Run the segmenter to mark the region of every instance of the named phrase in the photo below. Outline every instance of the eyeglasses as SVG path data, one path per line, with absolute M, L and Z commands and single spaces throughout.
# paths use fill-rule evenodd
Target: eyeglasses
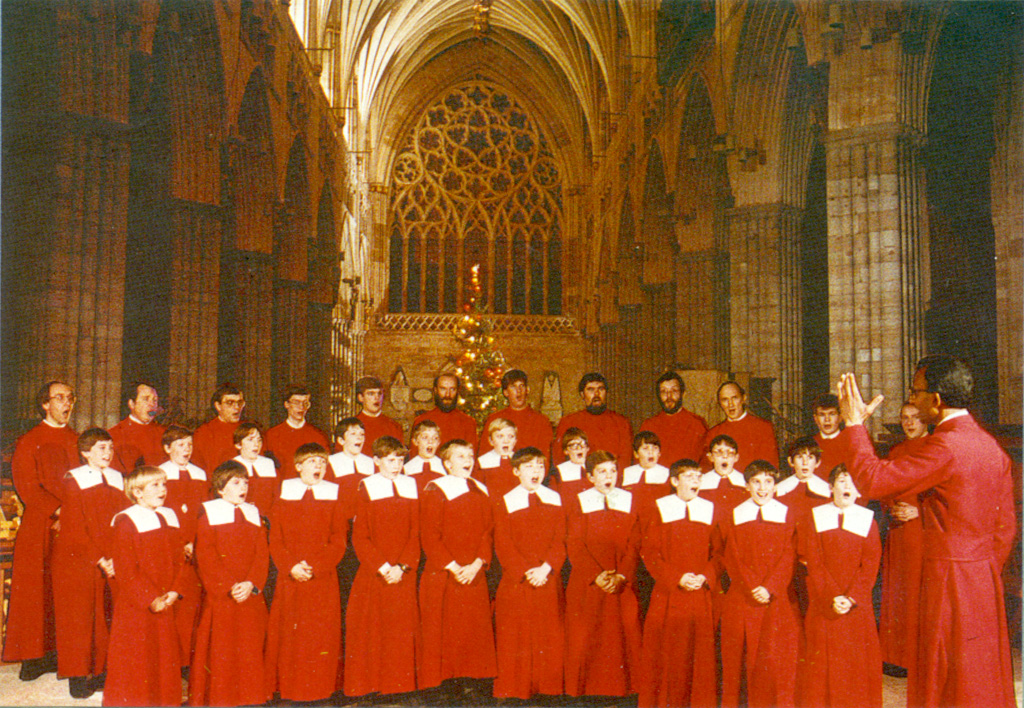
M 297 401 L 290 400 L 286 403 L 290 406 L 302 409 L 307 409 L 311 407 L 311 403 L 309 400 L 305 400 Z
M 57 395 L 50 396 L 48 400 L 54 400 L 63 403 L 67 402 L 72 404 L 76 402 L 77 398 L 75 394 L 71 394 L 67 395 L 63 394 L 55 394 Z
M 233 399 L 224 399 L 221 403 L 222 406 L 234 408 L 239 408 L 244 407 L 245 403 L 244 399 L 235 400 Z
M 581 449 L 586 447 L 586 443 L 576 441 L 567 444 L 566 447 L 569 449 Z

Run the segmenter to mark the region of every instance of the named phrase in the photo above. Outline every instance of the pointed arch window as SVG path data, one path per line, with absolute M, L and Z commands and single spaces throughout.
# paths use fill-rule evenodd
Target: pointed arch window
M 394 164 L 389 215 L 390 274 L 388 303 L 390 312 L 456 312 L 465 300 L 470 268 L 479 263 L 484 296 L 496 313 L 561 315 L 561 254 L 562 192 L 560 167 L 536 121 L 510 93 L 480 76 L 449 89 L 426 109 L 406 138 Z

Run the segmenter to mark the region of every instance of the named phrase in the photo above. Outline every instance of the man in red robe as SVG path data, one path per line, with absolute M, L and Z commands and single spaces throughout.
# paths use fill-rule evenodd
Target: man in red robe
M 729 435 L 738 445 L 739 458 L 735 464 L 736 470 L 742 472 L 749 463 L 757 459 L 763 459 L 778 468 L 779 461 L 776 435 L 771 423 L 748 412 L 747 407 L 747 396 L 745 391 L 736 381 L 727 381 L 719 387 L 717 396 L 719 404 L 726 416 L 726 420 L 714 426 L 705 435 L 705 449 L 709 448 L 710 441 L 720 434 Z
M 1001 572 L 1013 546 L 1016 530 L 1011 462 L 994 438 L 982 429 L 967 410 L 973 397 L 974 376 L 965 362 L 946 355 L 924 357 L 918 364 L 908 400 L 918 408 L 921 420 L 936 427 L 915 453 L 892 460 L 879 460 L 863 423 L 882 401 L 882 395 L 865 404 L 853 374 L 844 374 L 839 382 L 841 411 L 848 430 L 853 477 L 858 488 L 869 498 L 893 498 L 909 493 L 921 493 L 924 566 L 921 587 L 921 609 L 916 666 L 908 667 L 908 706 L 1015 706 L 1013 680 Z
M 433 388 L 435 407 L 417 416 L 413 423 L 413 427 L 422 420 L 431 420 L 439 426 L 441 433 L 441 445 L 450 440 L 461 439 L 471 444 L 475 450 L 478 442 L 476 420 L 457 408 L 460 389 L 460 381 L 454 374 L 446 373 L 435 377 Z M 417 451 L 415 446 L 410 446 L 410 455 L 415 455 Z
M 224 383 L 216 390 L 211 399 L 211 404 L 216 413 L 216 417 L 200 426 L 193 435 L 194 448 L 192 462 L 204 470 L 213 470 L 221 463 L 235 457 L 238 453 L 233 440 L 233 435 L 241 420 L 241 414 L 245 407 L 245 400 L 242 391 L 230 383 Z
M 578 389 L 584 403 L 584 409 L 563 417 L 558 424 L 555 437 L 560 440 L 565 432 L 571 427 L 577 427 L 586 433 L 591 451 L 605 450 L 616 456 L 618 470 L 623 470 L 632 464 L 632 451 L 633 433 L 631 424 L 628 418 L 607 408 L 607 381 L 601 373 L 592 372 L 586 374 L 581 378 Z M 555 465 L 566 459 L 564 452 L 556 445 L 553 454 Z
M 159 411 L 159 398 L 157 390 L 147 383 L 140 382 L 133 385 L 127 404 L 129 415 L 109 430 L 114 443 L 114 459 L 111 466 L 125 474 L 140 465 L 158 466 L 168 459 L 161 442 L 165 427 L 155 422 L 155 417 Z
M 264 444 L 265 454 L 274 459 L 278 467 L 278 476 L 282 479 L 296 478 L 297 474 L 294 463 L 294 456 L 299 447 L 308 443 L 317 443 L 326 450 L 330 448 L 326 434 L 305 420 L 311 404 L 311 394 L 307 387 L 295 385 L 288 388 L 282 398 L 287 417 L 283 422 L 269 429 L 266 434 Z
M 819 396 L 812 405 L 813 420 L 818 431 L 814 438 L 821 450 L 821 463 L 816 470 L 815 474 L 823 480 L 827 480 L 832 470 L 839 464 L 846 462 L 847 454 L 846 437 L 841 435 L 842 429 L 842 422 L 839 410 L 839 403 L 836 395 L 830 393 Z
M 13 482 L 24 509 L 15 542 L 10 595 L 3 655 L 4 662 L 23 662 L 18 676 L 25 681 L 34 680 L 47 671 L 55 671 L 52 584 L 50 571 L 51 527 L 59 520 L 63 474 L 79 465 L 77 434 L 68 424 L 75 401 L 75 394 L 70 386 L 60 381 L 51 381 L 40 388 L 36 401 L 44 416 L 42 421 L 22 436 L 16 444 L 11 462 Z
M 668 371 L 661 375 L 655 383 L 655 391 L 662 409 L 660 413 L 644 421 L 640 429 L 654 432 L 661 441 L 661 463 L 667 467 L 682 459 L 701 460 L 704 452 L 704 437 L 709 427 L 703 418 L 683 408 L 682 399 L 685 392 L 685 384 L 679 374 L 674 371 Z
M 362 409 L 356 416 L 364 424 L 365 434 L 364 449 L 371 450 L 373 444 L 379 437 L 390 436 L 400 440 L 404 439 L 403 427 L 392 419 L 382 413 L 384 398 L 384 385 L 379 378 L 372 376 L 364 376 L 355 383 L 355 396 Z
M 487 434 L 491 421 L 497 418 L 503 418 L 515 424 L 517 431 L 517 448 L 534 447 L 540 450 L 546 455 L 550 453 L 553 434 L 552 426 L 547 417 L 532 408 L 527 401 L 530 390 L 526 373 L 515 368 L 505 373 L 501 383 L 503 393 L 509 403 L 507 407 L 488 416 L 483 426 L 484 437 L 480 442 L 479 456 L 493 449 Z

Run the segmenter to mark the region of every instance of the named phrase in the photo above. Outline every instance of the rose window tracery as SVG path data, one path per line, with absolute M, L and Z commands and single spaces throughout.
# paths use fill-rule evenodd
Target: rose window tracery
M 464 299 L 470 268 L 479 262 L 484 296 L 496 314 L 561 314 L 561 250 L 562 202 L 560 168 L 535 120 L 508 92 L 481 77 L 449 89 L 425 111 L 406 139 L 393 165 L 389 219 L 390 265 L 389 312 L 457 312 Z

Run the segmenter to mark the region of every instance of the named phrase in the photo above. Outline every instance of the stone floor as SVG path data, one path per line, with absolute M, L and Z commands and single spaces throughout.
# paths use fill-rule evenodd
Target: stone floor
M 32 682 L 22 682 L 17 679 L 19 664 L 0 664 L 0 706 L 102 706 L 102 693 L 96 693 L 88 699 L 76 700 L 70 697 L 67 680 L 57 680 L 54 674 L 47 674 Z M 903 708 L 906 704 L 906 680 L 885 676 L 883 690 L 883 708 Z M 1021 706 L 1022 694 L 1020 652 L 1015 650 L 1013 657 L 1017 703 Z M 582 703 L 568 698 L 548 701 L 545 706 L 561 706 L 565 707 L 585 705 L 589 708 L 601 708 L 605 704 L 590 701 Z M 405 701 L 392 703 L 372 703 L 378 706 L 401 706 L 405 708 L 424 704 L 413 693 Z M 370 701 L 347 702 L 346 705 L 370 705 Z M 615 708 L 624 708 L 627 703 L 615 703 Z M 630 705 L 636 706 L 635 699 Z

